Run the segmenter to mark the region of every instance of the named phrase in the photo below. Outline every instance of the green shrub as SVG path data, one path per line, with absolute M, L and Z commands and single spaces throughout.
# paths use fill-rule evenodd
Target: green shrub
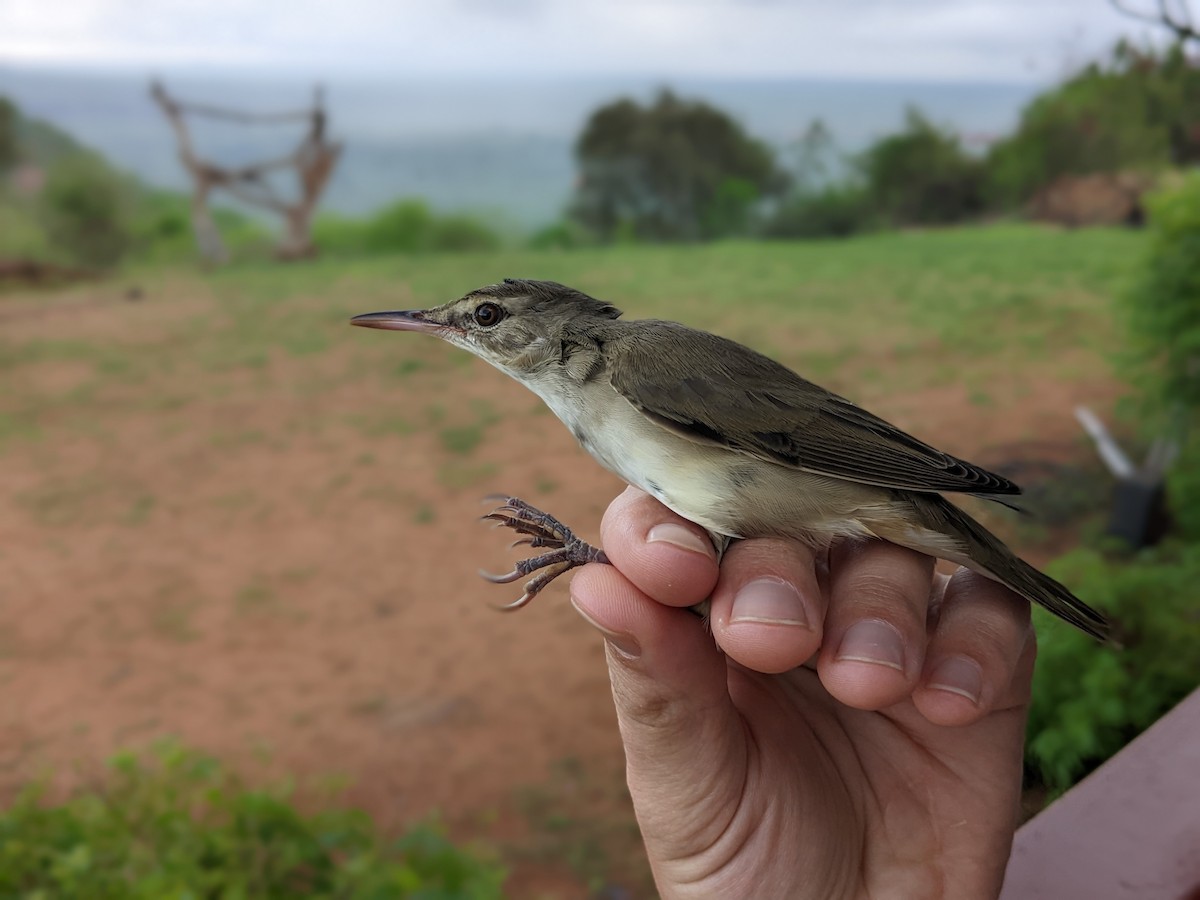
M 422 200 L 406 199 L 388 205 L 367 219 L 354 219 L 333 215 L 322 215 L 315 220 L 313 231 L 314 241 L 321 251 L 332 255 L 353 256 L 436 251 L 461 251 L 494 249 L 500 245 L 500 238 L 493 230 L 477 219 L 461 213 L 438 217 Z
M 784 202 L 766 224 L 763 232 L 766 237 L 799 238 L 846 237 L 869 229 L 875 220 L 867 192 L 860 186 L 851 182 L 832 184 L 810 193 L 801 193 Z
M 87 898 L 91 900 L 154 898 L 415 898 L 500 898 L 504 873 L 498 866 L 457 850 L 434 825 L 419 825 L 395 842 L 381 841 L 365 813 L 333 809 L 308 815 L 295 810 L 285 790 L 248 790 L 211 758 L 169 744 L 160 746 L 147 762 L 129 753 L 114 758 L 108 786 L 50 806 L 37 790 L 28 790 L 0 818 L 0 897 Z
M 572 249 L 590 244 L 589 236 L 585 229 L 577 223 L 569 219 L 559 221 L 543 227 L 529 237 L 527 243 L 530 248 L 538 250 L 559 249 Z
M 131 210 L 133 199 L 132 186 L 107 165 L 101 157 L 90 153 L 80 153 L 62 158 L 49 167 L 45 185 L 38 198 L 39 215 L 54 251 L 68 261 L 85 266 L 105 268 L 117 265 L 132 245 Z
M 6 201 L 0 194 L 0 259 L 26 259 L 45 260 L 51 257 L 49 241 L 39 221 L 27 204 Z
M 432 231 L 430 245 L 433 250 L 453 252 L 494 250 L 500 246 L 500 240 L 497 234 L 481 222 L 471 216 L 460 214 L 446 215 L 435 221 Z
M 1094 550 L 1078 550 L 1056 561 L 1048 570 L 1091 604 L 1101 608 L 1118 623 L 1123 648 L 1099 647 L 1091 638 L 1039 611 L 1037 616 L 1040 641 L 1025 760 L 1054 791 L 1066 789 L 1082 775 L 1108 758 L 1194 689 L 1200 677 L 1196 660 L 1200 639 L 1200 544 L 1174 541 L 1129 557 L 1118 555 L 1108 558 Z
M 431 243 L 434 224 L 434 216 L 425 203 L 419 200 L 401 200 L 384 208 L 366 221 L 362 234 L 363 250 L 369 253 L 413 252 L 428 249 Z
M 1151 229 L 1151 240 L 1146 261 L 1130 291 L 1122 299 L 1132 341 L 1126 364 L 1129 376 L 1162 404 L 1184 410 L 1193 421 L 1200 418 L 1200 173 L 1192 173 L 1180 187 L 1147 198 Z

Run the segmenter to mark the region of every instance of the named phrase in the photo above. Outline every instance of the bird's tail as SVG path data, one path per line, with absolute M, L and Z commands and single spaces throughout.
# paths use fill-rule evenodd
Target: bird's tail
M 908 497 L 915 508 L 921 525 L 949 541 L 938 541 L 936 548 L 918 546 L 920 537 L 909 532 L 907 541 L 889 533 L 879 535 L 895 542 L 958 563 L 1005 585 L 1018 594 L 1100 641 L 1111 642 L 1112 625 L 1105 617 L 1082 601 L 1063 585 L 1018 557 L 999 539 L 968 514 L 940 495 L 922 494 Z

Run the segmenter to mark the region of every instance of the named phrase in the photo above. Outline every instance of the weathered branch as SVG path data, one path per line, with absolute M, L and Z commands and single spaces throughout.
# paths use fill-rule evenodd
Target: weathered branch
M 208 118 L 220 119 L 245 124 L 277 124 L 309 120 L 312 115 L 312 110 L 306 110 L 277 113 L 252 113 L 190 102 L 177 102 L 178 107 L 182 112 Z
M 1196 27 L 1188 0 L 1179 0 L 1177 10 L 1173 12 L 1168 0 L 1157 0 L 1157 12 L 1154 13 L 1127 5 L 1123 0 L 1109 0 L 1111 6 L 1119 12 L 1134 19 L 1162 26 L 1173 32 L 1178 42 L 1200 41 L 1200 31 Z

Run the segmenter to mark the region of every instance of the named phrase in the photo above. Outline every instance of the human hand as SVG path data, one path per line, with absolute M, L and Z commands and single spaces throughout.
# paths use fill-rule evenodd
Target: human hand
M 613 566 L 591 564 L 578 572 L 570 588 L 575 607 L 605 635 L 612 687 L 625 748 L 629 788 L 658 886 L 663 898 L 983 898 L 998 895 L 1017 822 L 1024 728 L 1036 651 L 1028 604 L 998 584 L 961 568 L 952 577 L 936 574 L 932 558 L 883 542 L 840 544 L 821 561 L 795 540 L 761 539 L 734 542 L 719 566 L 707 534 L 632 487 L 610 504 L 602 526 L 603 546 Z M 711 597 L 710 626 L 684 608 Z

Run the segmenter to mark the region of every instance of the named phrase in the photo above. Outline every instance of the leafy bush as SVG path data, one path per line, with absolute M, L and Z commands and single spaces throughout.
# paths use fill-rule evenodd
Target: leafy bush
M 324 252 L 336 255 L 370 255 L 394 253 L 414 253 L 430 251 L 456 251 L 493 249 L 500 245 L 500 236 L 477 219 L 461 214 L 437 217 L 422 200 L 405 199 L 386 206 L 367 219 L 354 219 L 333 215 L 324 215 L 317 218 L 313 230 L 315 244 Z
M 485 225 L 471 216 L 460 214 L 446 215 L 435 221 L 432 232 L 430 245 L 433 250 L 452 252 L 493 250 L 500 246 L 500 240 L 497 234 Z
M 763 233 L 766 237 L 798 238 L 846 237 L 868 229 L 874 224 L 875 216 L 865 188 L 851 182 L 832 184 L 815 191 L 799 193 L 782 204 L 764 226 Z
M 1130 558 L 1118 554 L 1109 558 L 1094 550 L 1078 550 L 1056 561 L 1048 570 L 1078 594 L 1113 617 L 1120 628 L 1124 648 L 1101 647 L 1085 635 L 1037 611 L 1040 644 L 1025 759 L 1051 790 L 1063 790 L 1118 750 L 1194 689 L 1200 679 L 1195 652 L 1200 643 L 1200 604 L 1196 587 L 1200 582 L 1200 544 L 1176 540 Z
M 0 194 L 0 259 L 28 259 L 43 260 L 51 257 L 49 241 L 37 218 L 25 203 L 9 202 Z
M 472 900 L 500 897 L 504 873 L 498 866 L 456 850 L 433 825 L 418 826 L 395 842 L 383 843 L 366 814 L 338 809 L 303 815 L 292 806 L 285 790 L 248 790 L 209 757 L 171 745 L 162 745 L 146 763 L 130 753 L 113 759 L 110 784 L 103 790 L 81 794 L 59 805 L 46 805 L 38 790 L 28 790 L 0 818 L 0 896 L 75 898 L 268 898 L 314 897 L 345 898 L 462 898 Z
M 124 180 L 98 156 L 90 153 L 80 153 L 60 159 L 49 168 L 45 184 L 38 198 L 39 213 L 48 237 L 56 252 L 71 262 L 92 267 L 112 267 L 118 263 L 130 248 L 132 240 L 130 223 L 133 194 L 132 185 Z
M 1200 173 L 1192 173 L 1180 187 L 1148 198 L 1152 235 L 1147 260 L 1132 288 L 1123 298 L 1131 339 L 1131 353 L 1126 363 L 1130 375 L 1164 405 L 1177 407 L 1194 419 L 1200 418 Z
M 1037 97 L 1024 111 L 1016 134 L 994 145 L 988 157 L 988 193 L 992 202 L 1005 207 L 1019 204 L 1062 175 L 1109 171 L 1157 169 L 1170 164 L 1185 165 L 1200 160 L 1200 135 L 1197 111 L 1200 107 L 1200 72 L 1176 46 L 1160 57 L 1121 42 L 1108 59 L 1089 65 L 1063 84 Z
M 562 220 L 541 228 L 528 238 L 527 244 L 532 249 L 544 250 L 549 249 L 571 249 L 587 245 L 590 241 L 587 233 L 578 223 L 571 220 Z

